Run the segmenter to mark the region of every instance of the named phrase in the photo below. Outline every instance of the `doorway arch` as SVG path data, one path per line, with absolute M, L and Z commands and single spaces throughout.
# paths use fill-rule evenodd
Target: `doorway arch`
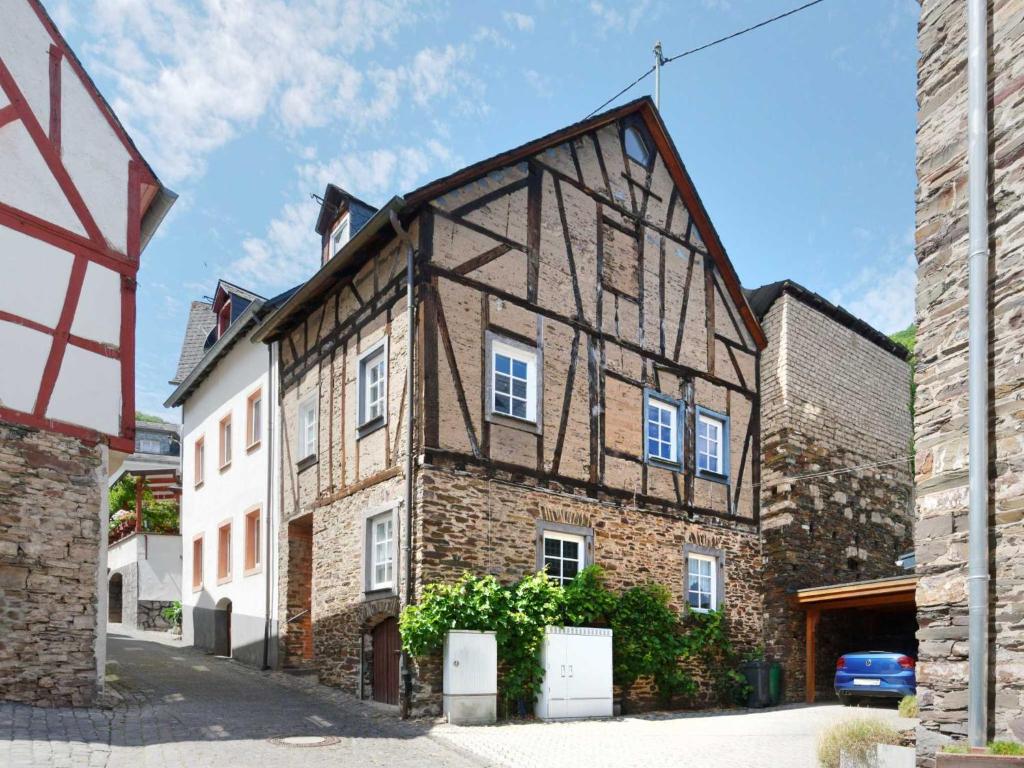
M 214 646 L 213 651 L 215 655 L 230 657 L 232 653 L 231 623 L 232 619 L 232 601 L 227 598 L 223 598 L 215 605 L 214 620 Z
M 108 622 L 113 623 L 122 623 L 123 594 L 123 577 L 121 573 L 115 572 L 110 578 L 108 584 Z

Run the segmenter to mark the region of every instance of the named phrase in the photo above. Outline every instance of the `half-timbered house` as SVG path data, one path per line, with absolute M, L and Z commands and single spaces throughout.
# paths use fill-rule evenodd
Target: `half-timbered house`
M 314 663 L 322 681 L 421 713 L 440 708 L 440 669 L 407 664 L 401 683 L 395 616 L 429 582 L 454 579 L 463 571 L 489 572 L 509 581 L 542 567 L 563 582 L 592 562 L 603 566 L 613 589 L 654 581 L 668 585 L 679 609 L 726 608 L 740 646 L 761 638 L 761 567 L 758 522 L 759 426 L 758 359 L 765 338 L 742 293 L 736 273 L 654 104 L 645 97 L 461 170 L 387 203 L 340 247 L 334 236 L 359 202 L 340 189 L 325 196 L 318 227 L 325 252 L 322 269 L 256 331 L 257 339 L 280 342 L 282 438 L 279 616 L 284 664 Z
M 38 0 L 7 0 L 0 11 L 0 347 L 5 362 L 0 367 L 0 589 L 2 653 L 0 698 L 53 705 L 88 704 L 103 686 L 106 582 L 106 478 L 134 448 L 136 279 L 141 253 L 176 197 L 158 180 Z

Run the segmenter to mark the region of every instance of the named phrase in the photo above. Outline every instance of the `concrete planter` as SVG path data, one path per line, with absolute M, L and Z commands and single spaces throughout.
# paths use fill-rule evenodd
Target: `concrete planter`
M 936 768 L 1024 768 L 1024 756 L 1017 756 L 982 754 L 955 754 L 939 752 L 936 757 Z

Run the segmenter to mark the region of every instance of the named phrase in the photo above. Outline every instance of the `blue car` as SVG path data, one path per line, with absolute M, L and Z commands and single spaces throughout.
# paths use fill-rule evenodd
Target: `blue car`
M 858 697 L 888 697 L 899 698 L 916 693 L 915 660 L 909 655 L 897 652 L 873 651 L 843 654 L 836 663 L 835 690 L 840 701 L 845 705 L 850 705 Z

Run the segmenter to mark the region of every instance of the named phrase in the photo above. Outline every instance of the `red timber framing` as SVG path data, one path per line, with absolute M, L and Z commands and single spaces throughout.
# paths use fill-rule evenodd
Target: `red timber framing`
M 160 190 L 160 184 L 38 0 L 27 0 L 52 40 L 49 49 L 49 124 L 42 127 L 6 64 L 0 58 L 0 88 L 11 103 L 0 110 L 0 128 L 15 120 L 20 121 L 88 236 L 84 236 L 0 202 L 0 224 L 73 254 L 71 273 L 57 325 L 52 327 L 0 310 L 0 319 L 49 335 L 53 338 L 32 412 L 24 412 L 0 406 L 0 419 L 60 433 L 90 442 L 107 441 L 113 449 L 131 453 L 134 449 L 135 292 L 140 253 L 142 217 Z M 63 162 L 61 154 L 62 111 L 61 98 L 62 65 L 64 61 L 79 78 L 97 109 L 123 144 L 128 155 L 128 169 L 126 253 L 121 253 L 109 246 Z M 68 344 L 121 362 L 121 418 L 118 435 L 104 435 L 85 427 L 45 417 Z M 118 347 L 106 345 L 71 334 L 87 268 L 90 261 L 121 275 L 121 315 Z
M 816 677 L 817 631 L 822 612 L 848 609 L 890 607 L 915 609 L 917 576 L 898 576 L 890 578 L 799 590 L 792 598 L 793 604 L 805 610 L 805 677 L 806 683 L 805 696 L 807 704 L 814 703 L 816 696 Z

